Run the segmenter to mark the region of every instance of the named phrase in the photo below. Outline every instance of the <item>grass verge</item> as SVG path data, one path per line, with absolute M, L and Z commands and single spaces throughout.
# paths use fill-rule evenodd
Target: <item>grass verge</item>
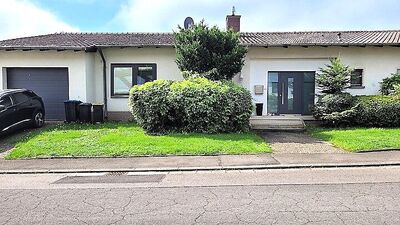
M 307 130 L 311 135 L 315 137 L 323 140 L 329 142 L 337 147 L 341 148 L 348 151 L 354 152 L 358 152 L 376 150 L 400 149 L 400 128 L 328 128 L 312 127 Z
M 154 156 L 171 155 L 205 155 L 228 154 L 246 154 L 267 153 L 271 152 L 270 146 L 266 143 L 264 139 L 252 132 L 235 134 L 171 134 L 159 136 L 154 136 L 146 134 L 143 129 L 135 124 L 129 123 L 106 123 L 101 125 L 73 124 L 66 124 L 50 126 L 46 128 L 32 132 L 16 141 L 15 146 L 5 159 L 31 158 L 44 157 L 73 157 L 84 156 L 88 157 L 101 156 L 109 157 L 132 156 L 144 156 L 150 155 Z

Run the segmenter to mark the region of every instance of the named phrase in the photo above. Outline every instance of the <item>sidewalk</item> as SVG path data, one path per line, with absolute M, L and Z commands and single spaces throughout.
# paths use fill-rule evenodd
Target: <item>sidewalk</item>
M 387 166 L 400 165 L 400 151 L 385 151 L 381 152 L 359 153 L 319 153 L 307 154 L 293 153 L 271 154 L 249 155 L 230 155 L 208 156 L 179 156 L 157 157 L 108 158 L 72 158 L 50 159 L 16 160 L 8 160 L 0 159 L 0 174 L 15 173 L 53 173 L 76 172 L 136 172 L 159 171 L 182 171 L 213 170 L 260 169 L 310 168 L 329 167 L 381 166 Z

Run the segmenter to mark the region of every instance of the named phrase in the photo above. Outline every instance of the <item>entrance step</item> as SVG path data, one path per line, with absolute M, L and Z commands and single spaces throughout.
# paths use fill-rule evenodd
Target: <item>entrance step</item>
M 301 131 L 305 130 L 305 124 L 303 119 L 298 117 L 291 117 L 269 116 L 255 116 L 250 118 L 250 122 L 252 129 L 257 130 L 265 130 L 286 131 Z

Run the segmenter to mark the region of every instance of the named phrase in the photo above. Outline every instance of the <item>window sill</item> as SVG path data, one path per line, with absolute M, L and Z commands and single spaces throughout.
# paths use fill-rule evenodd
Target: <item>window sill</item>
M 348 88 L 350 89 L 365 89 L 365 86 L 352 86 L 350 87 Z
M 122 98 L 120 99 L 125 98 L 129 98 L 129 95 L 112 95 L 111 98 L 117 98 L 115 99 Z

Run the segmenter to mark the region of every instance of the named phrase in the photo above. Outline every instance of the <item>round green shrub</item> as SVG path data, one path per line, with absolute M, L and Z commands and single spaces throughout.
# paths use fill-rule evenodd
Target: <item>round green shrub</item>
M 400 127 L 400 100 L 394 97 L 390 96 L 361 96 L 357 98 L 358 107 L 357 112 L 358 115 L 355 118 L 355 122 L 360 126 L 383 127 Z
M 137 122 L 149 133 L 184 132 L 217 133 L 218 132 L 240 132 L 249 130 L 249 119 L 253 111 L 252 100 L 250 92 L 244 88 L 237 85 L 230 81 L 212 81 L 205 78 L 194 78 L 181 81 L 166 81 L 158 80 L 153 82 L 149 82 L 141 86 L 136 86 L 131 89 L 130 94 L 129 106 L 132 113 Z

